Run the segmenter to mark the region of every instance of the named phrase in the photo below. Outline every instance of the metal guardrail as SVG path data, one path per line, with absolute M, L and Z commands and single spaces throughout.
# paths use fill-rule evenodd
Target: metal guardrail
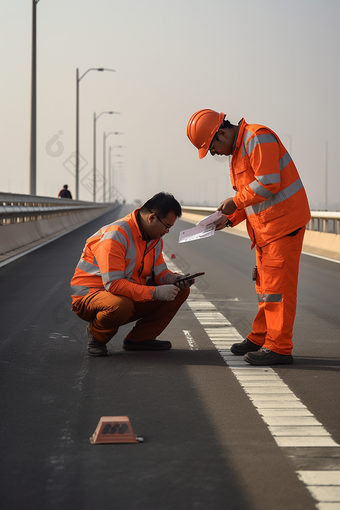
M 0 193 L 0 226 L 6 226 L 6 225 L 39 220 L 74 213 L 83 210 L 107 208 L 109 203 L 98 203 L 88 202 L 66 199 L 7 193 Z
M 322 211 L 311 211 L 311 219 L 307 226 L 307 230 L 314 231 L 329 233 L 340 235 L 340 212 Z M 186 206 L 182 205 L 182 210 L 188 212 L 200 214 L 204 214 L 208 215 L 216 211 L 216 207 L 190 206 Z
M 312 211 L 311 214 L 312 218 L 309 223 L 307 227 L 308 230 L 329 233 L 334 233 L 340 236 L 340 212 L 316 211 Z
M 75 213 L 81 210 L 98 209 L 108 207 L 109 203 L 96 203 L 66 199 L 18 194 L 4 193 L 0 193 L 0 226 L 31 221 L 36 221 L 47 218 Z M 307 230 L 331 233 L 340 234 L 340 212 L 324 211 L 311 211 L 312 218 L 307 226 Z M 216 207 L 190 205 L 182 205 L 183 211 L 208 215 L 215 211 Z

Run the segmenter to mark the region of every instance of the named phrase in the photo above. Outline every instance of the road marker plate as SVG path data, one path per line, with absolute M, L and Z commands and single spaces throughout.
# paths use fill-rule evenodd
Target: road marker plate
M 138 443 L 143 441 L 143 438 L 135 436 L 129 418 L 126 416 L 104 416 L 101 417 L 94 433 L 90 439 L 91 444 L 123 443 Z

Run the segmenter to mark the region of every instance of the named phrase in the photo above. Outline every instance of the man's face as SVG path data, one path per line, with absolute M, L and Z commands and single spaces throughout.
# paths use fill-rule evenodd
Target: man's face
M 215 135 L 210 145 L 209 150 L 212 155 L 226 155 L 228 156 L 232 154 L 232 149 L 234 141 L 235 135 L 231 129 L 220 129 Z
M 166 218 L 160 218 L 156 213 L 151 211 L 148 217 L 147 228 L 148 232 L 146 232 L 148 236 L 152 239 L 158 239 L 164 236 L 174 224 L 177 218 L 176 214 L 170 211 Z

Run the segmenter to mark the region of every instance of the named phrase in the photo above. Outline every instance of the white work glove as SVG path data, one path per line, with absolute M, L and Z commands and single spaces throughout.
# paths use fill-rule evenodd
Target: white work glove
M 156 286 L 154 294 L 154 298 L 155 300 L 166 301 L 173 301 L 176 297 L 179 291 L 179 288 L 174 285 L 170 284 L 172 285 L 164 285 Z
M 178 280 L 184 276 L 191 274 L 189 273 L 185 274 L 187 275 L 183 275 L 176 273 L 167 273 L 164 278 L 165 283 L 168 284 L 173 284 L 177 286 L 178 288 L 182 290 L 190 287 L 194 282 L 194 280 L 190 280 L 190 284 L 188 280 L 180 283 L 177 283 Z

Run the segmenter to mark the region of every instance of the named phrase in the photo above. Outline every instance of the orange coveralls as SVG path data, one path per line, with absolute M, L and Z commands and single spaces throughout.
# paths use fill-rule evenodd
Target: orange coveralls
M 189 294 L 189 289 L 180 290 L 174 301 L 154 301 L 155 285 L 163 284 L 165 275 L 172 272 L 167 268 L 163 255 L 163 239 L 147 241 L 142 236 L 137 220 L 138 208 L 124 218 L 103 227 L 88 239 L 71 281 L 72 309 L 79 317 L 90 323 L 90 332 L 98 342 L 107 343 L 117 332 L 121 325 L 136 321 L 138 322 L 125 338 L 135 342 L 155 339 L 167 326 Z
M 299 263 L 305 227 L 310 219 L 310 211 L 306 194 L 297 170 L 289 154 L 276 134 L 262 125 L 248 124 L 242 119 L 239 126 L 230 168 L 231 181 L 236 193 L 233 199 L 237 209 L 233 214 L 228 216 L 234 226 L 246 219 L 248 233 L 252 242 L 252 248 L 256 245 L 257 274 L 256 279 L 256 291 L 258 296 L 259 310 L 253 323 L 253 329 L 247 337 L 250 341 L 283 355 L 291 355 L 292 347 L 293 326 L 296 312 L 296 305 Z

